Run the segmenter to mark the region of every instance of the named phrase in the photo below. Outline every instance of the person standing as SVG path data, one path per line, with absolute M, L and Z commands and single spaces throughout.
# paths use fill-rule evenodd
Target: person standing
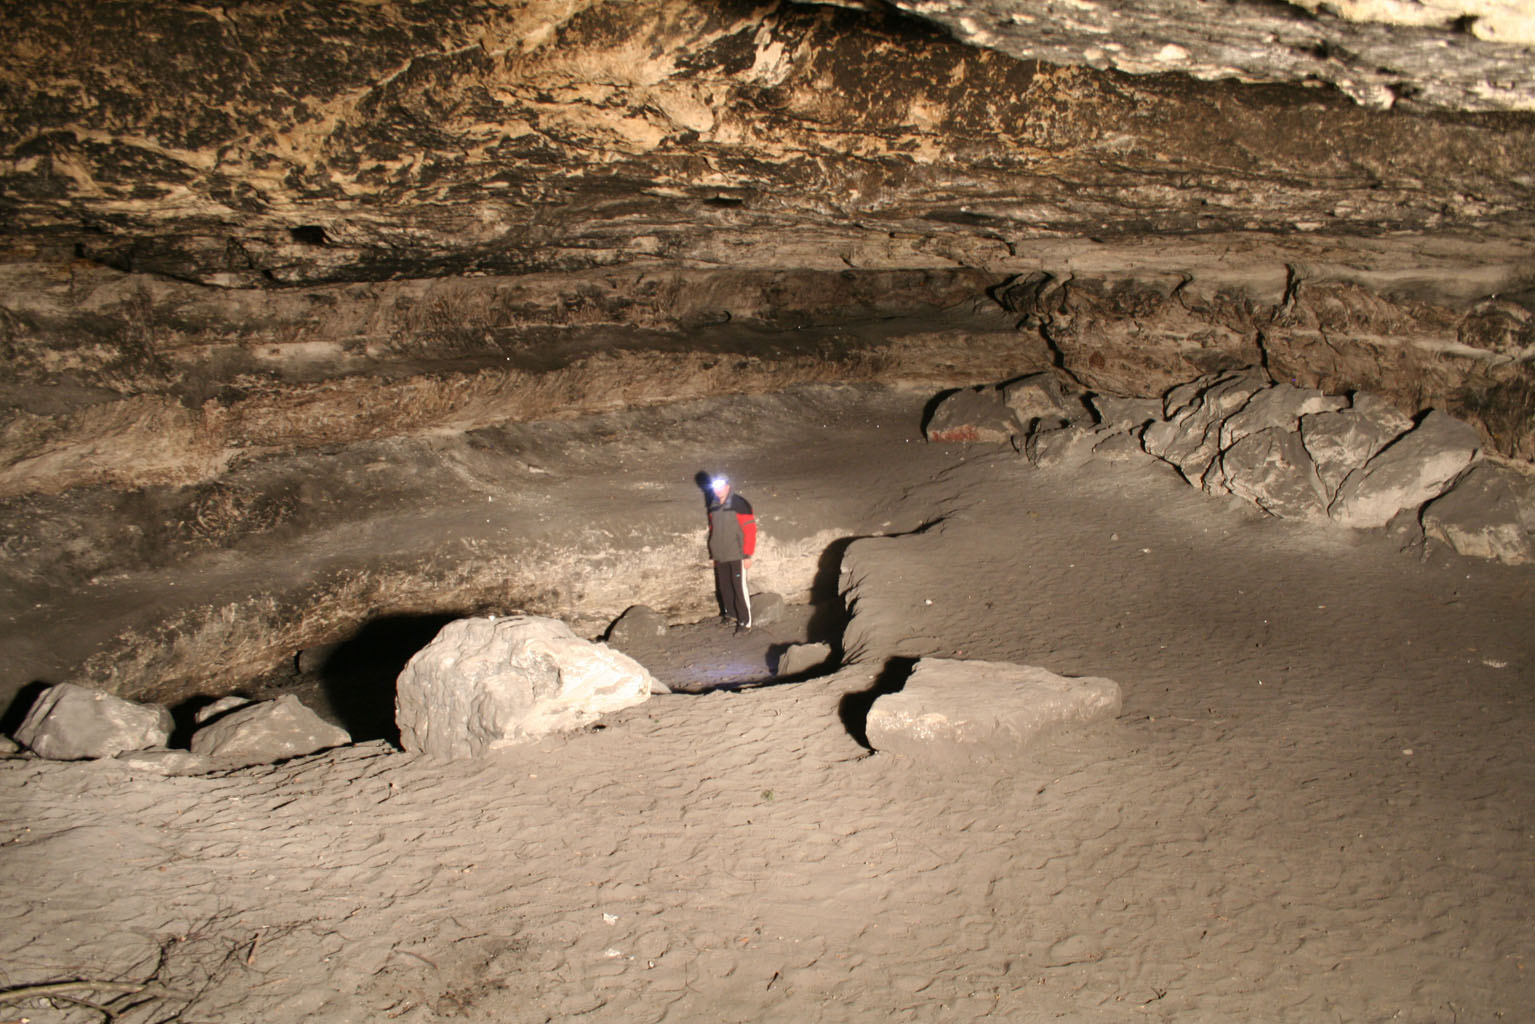
M 716 587 L 723 620 L 735 620 L 737 633 L 751 629 L 752 620 L 746 570 L 750 565 L 756 542 L 756 525 L 752 506 L 742 495 L 734 493 L 728 478 L 722 475 L 712 477 L 709 482 L 708 517 L 709 521 L 708 550 L 714 565 Z

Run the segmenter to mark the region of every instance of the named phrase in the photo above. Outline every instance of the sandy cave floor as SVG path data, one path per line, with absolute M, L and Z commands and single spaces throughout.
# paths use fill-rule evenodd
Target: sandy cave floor
M 168 778 L 110 761 L 68 765 L 28 759 L 0 762 L 3 892 L 0 964 L 7 985 L 86 978 L 161 984 L 126 1021 L 721 1021 L 1522 1020 L 1534 1004 L 1535 727 L 1535 573 L 1451 556 L 1403 554 L 1383 535 L 1277 522 L 1199 494 L 1153 463 L 1094 464 L 1072 473 L 1033 469 L 1010 451 L 972 450 L 927 468 L 891 514 L 901 523 L 943 521 L 918 535 L 856 541 L 843 557 L 861 663 L 812 681 L 661 695 L 590 730 L 472 761 L 438 765 L 374 742 L 273 767 Z M 877 676 L 924 654 L 1025 662 L 1117 679 L 1126 697 L 1120 721 L 1007 762 L 956 768 L 870 753 L 854 739 L 856 716 Z M 662 680 L 684 683 L 758 665 L 805 623 L 806 611 L 741 639 L 708 622 L 677 628 L 640 657 Z M 99 1013 L 10 1006 L 33 1021 L 101 1019 Z M 834 490 L 837 439 L 816 452 Z

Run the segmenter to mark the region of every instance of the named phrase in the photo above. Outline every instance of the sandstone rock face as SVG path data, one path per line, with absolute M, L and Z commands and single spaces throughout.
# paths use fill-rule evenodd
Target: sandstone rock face
M 606 713 L 644 702 L 652 692 L 652 675 L 634 660 L 603 645 L 581 640 L 559 620 L 527 616 L 504 618 L 470 618 L 452 622 L 406 666 L 397 683 L 396 716 L 404 749 L 444 759 L 478 756 L 496 748 L 588 725 Z
M 1170 390 L 1164 402 L 1168 419 L 1148 425 L 1141 437 L 1146 451 L 1174 464 L 1191 484 L 1202 487 L 1206 476 L 1220 451 L 1220 428 L 1225 419 L 1243 407 L 1253 395 L 1265 386 L 1265 381 L 1254 371 L 1243 371 L 1203 378 Z
M 1222 453 L 1220 460 L 1221 481 L 1231 493 L 1253 502 L 1272 514 L 1284 518 L 1321 519 L 1326 517 L 1327 496 L 1299 432 L 1276 427 L 1245 435 Z
M 1387 108 L 1406 102 L 1464 109 L 1535 109 L 1535 71 L 1502 67 L 1535 50 L 1535 20 L 1527 6 L 1507 0 L 1416 0 L 1412 4 L 1375 0 L 1298 0 L 1282 7 L 1266 4 L 1231 5 L 1214 18 L 1210 8 L 1194 0 L 1144 0 L 1131 4 L 1068 4 L 1043 7 L 1000 0 L 892 0 L 895 6 L 943 23 L 958 38 L 1025 58 L 1114 68 L 1134 74 L 1180 72 L 1208 79 L 1326 81 L 1365 105 Z
M 943 398 L 933 411 L 925 427 L 927 441 L 946 443 L 1009 443 L 1015 434 L 1021 433 L 1019 422 L 998 388 L 987 386 L 962 389 Z
M 1366 528 L 1382 526 L 1403 509 L 1415 507 L 1439 495 L 1474 459 L 1481 445 L 1476 430 L 1438 411 L 1430 411 L 1414 429 L 1391 444 L 1343 481 L 1328 513 L 1339 524 Z
M 866 734 L 873 749 L 922 758 L 1005 756 L 1024 750 L 1035 740 L 1065 728 L 1115 718 L 1121 709 L 1120 688 L 1114 681 L 1098 677 L 1066 678 L 1039 667 L 1001 663 L 920 658 L 901 691 L 876 698 L 868 714 Z
M 1371 404 L 1360 401 L 1366 396 L 1357 396 L 1351 409 L 1305 416 L 1300 422 L 1300 432 L 1305 445 L 1315 463 L 1319 480 L 1330 503 L 1345 479 L 1356 470 L 1362 467 L 1390 442 L 1411 429 L 1411 421 L 1397 412 L 1383 408 L 1379 402 Z
M 213 718 L 193 734 L 190 745 L 192 754 L 245 764 L 269 763 L 351 743 L 351 738 L 346 731 L 323 720 L 291 694 L 286 694 L 275 700 L 251 703 Z
M 1535 560 L 1535 479 L 1511 467 L 1485 462 L 1474 466 L 1460 478 L 1448 492 L 1430 502 L 1423 510 L 1422 525 L 1427 536 L 1445 543 L 1461 554 L 1497 560 L 1509 564 L 1528 564 Z
M 15 734 L 15 739 L 42 757 L 63 760 L 112 757 L 122 752 L 165 746 L 173 727 L 173 721 L 167 709 L 125 700 L 111 695 L 66 683 L 50 687 L 40 694 Z

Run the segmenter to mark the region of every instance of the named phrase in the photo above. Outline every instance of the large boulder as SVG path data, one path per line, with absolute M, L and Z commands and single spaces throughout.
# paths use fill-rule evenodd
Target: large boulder
M 873 749 L 925 758 L 967 758 L 1006 755 L 1018 752 L 1043 735 L 1072 726 L 1116 718 L 1122 706 L 1119 684 L 1102 677 L 1066 678 L 1041 667 L 992 662 L 924 658 L 918 661 L 901 691 L 876 698 L 868 714 L 865 733 Z
M 1206 476 L 1220 453 L 1220 429 L 1226 418 L 1242 408 L 1267 382 L 1255 371 L 1245 370 L 1205 377 L 1170 390 L 1163 401 L 1168 419 L 1151 423 L 1144 430 L 1142 440 L 1145 450 L 1177 467 L 1184 477 L 1195 486 L 1203 486 Z
M 1007 443 L 1022 430 L 1013 410 L 1007 405 L 1002 391 L 992 385 L 959 390 L 943 398 L 934 409 L 925 427 L 925 436 L 929 442 L 994 443 Z
M 349 744 L 352 738 L 346 731 L 323 720 L 291 694 L 286 694 L 275 700 L 251 703 L 213 717 L 193 734 L 190 744 L 192 754 L 249 764 L 271 763 Z
M 1329 515 L 1340 524 L 1360 528 L 1380 527 L 1390 521 L 1400 510 L 1414 508 L 1440 495 L 1453 480 L 1470 465 L 1480 449 L 1480 438 L 1473 427 L 1434 409 L 1411 431 L 1402 436 L 1345 479 L 1329 509 Z
M 644 666 L 606 645 L 582 640 L 559 620 L 530 616 L 500 618 L 466 618 L 447 624 L 430 644 L 411 659 L 397 681 L 396 716 L 404 749 L 445 759 L 478 756 L 496 748 L 586 726 L 604 714 L 644 702 L 658 686 Z
M 1256 504 L 1271 514 L 1282 518 L 1321 519 L 1326 518 L 1327 498 L 1311 458 L 1298 432 L 1277 426 L 1243 436 L 1220 456 L 1220 479 L 1226 490 Z
M 1378 400 L 1361 394 L 1354 397 L 1353 406 L 1348 409 L 1304 415 L 1298 424 L 1301 436 L 1317 468 L 1318 476 L 1330 502 L 1345 479 L 1364 465 L 1389 443 L 1412 428 L 1411 421 L 1395 409 Z
M 1444 494 L 1424 507 L 1421 519 L 1426 536 L 1442 541 L 1461 554 L 1498 560 L 1510 564 L 1527 564 L 1535 560 L 1535 480 L 1508 466 L 1482 462 L 1473 467 Z
M 121 752 L 165 746 L 175 724 L 166 708 L 131 701 L 73 684 L 65 683 L 50 687 L 40 694 L 14 735 L 16 740 L 42 757 L 63 760 L 113 757 Z

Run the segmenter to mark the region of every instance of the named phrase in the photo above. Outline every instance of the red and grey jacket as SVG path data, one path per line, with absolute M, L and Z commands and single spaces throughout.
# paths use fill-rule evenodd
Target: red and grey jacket
M 711 559 L 717 562 L 739 561 L 753 556 L 756 542 L 756 525 L 753 511 L 749 502 L 739 494 L 732 493 L 722 502 L 711 502 L 709 508 L 709 529 L 708 548 Z

